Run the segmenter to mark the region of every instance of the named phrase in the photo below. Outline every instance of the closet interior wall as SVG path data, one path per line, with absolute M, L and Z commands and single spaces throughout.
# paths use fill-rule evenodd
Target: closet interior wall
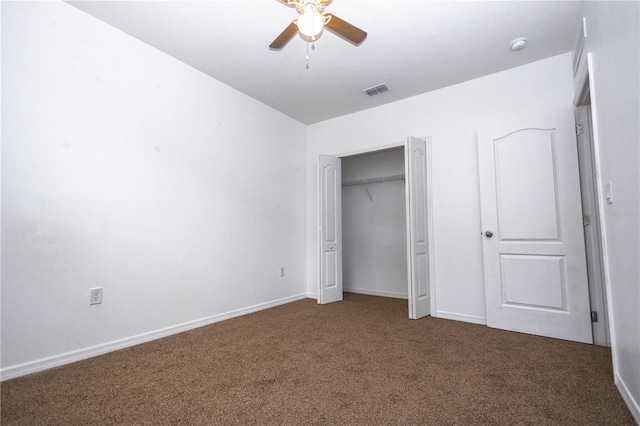
M 343 273 L 344 291 L 407 299 L 407 262 L 404 167 L 404 149 L 400 147 L 389 150 L 342 158 Z

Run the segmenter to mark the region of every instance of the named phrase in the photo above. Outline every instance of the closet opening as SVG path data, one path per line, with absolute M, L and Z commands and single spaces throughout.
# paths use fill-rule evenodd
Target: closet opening
M 318 304 L 324 304 L 343 301 L 343 280 L 348 291 L 380 296 L 404 298 L 408 299 L 408 317 L 415 320 L 430 315 L 435 309 L 433 270 L 433 233 L 430 164 L 430 136 L 423 139 L 410 136 L 405 143 L 375 151 L 346 154 L 338 157 L 323 154 L 319 155 L 318 182 Z M 346 246 L 345 272 L 342 264 Z
M 408 289 L 405 178 L 405 154 L 403 146 L 392 149 L 342 157 L 342 227 L 343 249 L 343 291 L 347 292 L 393 298 L 408 299 Z

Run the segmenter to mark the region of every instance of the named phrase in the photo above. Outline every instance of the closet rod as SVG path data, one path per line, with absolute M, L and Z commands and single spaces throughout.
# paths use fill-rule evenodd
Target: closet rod
M 346 181 L 342 183 L 342 187 L 357 185 L 363 185 L 383 182 L 399 180 L 404 180 L 406 175 L 402 174 L 403 175 L 396 175 L 384 177 L 358 180 Z

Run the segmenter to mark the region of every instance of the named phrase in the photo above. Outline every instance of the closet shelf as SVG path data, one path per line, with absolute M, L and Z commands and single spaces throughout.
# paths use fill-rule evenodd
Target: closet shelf
M 397 175 L 375 178 L 346 181 L 342 182 L 342 187 L 352 186 L 357 185 L 364 185 L 384 182 L 400 180 L 404 180 L 406 175 L 402 174 L 403 175 Z

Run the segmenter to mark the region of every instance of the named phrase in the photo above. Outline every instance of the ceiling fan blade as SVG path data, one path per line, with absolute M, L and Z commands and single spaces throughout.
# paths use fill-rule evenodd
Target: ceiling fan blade
M 330 14 L 325 14 L 325 16 L 330 16 L 331 18 L 329 22 L 325 26 L 328 30 L 352 43 L 356 45 L 360 45 L 364 41 L 367 36 L 366 32 L 341 19 L 334 15 Z
M 270 45 L 269 48 L 273 50 L 280 50 L 298 33 L 298 28 L 294 20 Z

